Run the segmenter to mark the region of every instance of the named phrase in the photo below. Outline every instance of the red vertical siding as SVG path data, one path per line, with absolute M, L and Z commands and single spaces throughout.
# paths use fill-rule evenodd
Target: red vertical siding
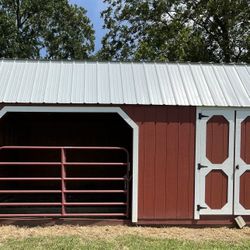
M 192 185 L 194 185 L 194 171 L 193 167 L 194 167 L 195 138 L 195 134 L 194 127 L 190 123 L 190 117 L 195 123 L 195 112 L 191 113 L 189 108 L 183 108 L 183 114 L 181 111 L 180 116 L 179 133 L 178 168 L 178 185 L 177 216 L 178 218 L 183 216 L 188 218 L 193 216 L 193 189 Z M 182 186 L 185 182 L 189 182 L 185 186 L 186 190 L 184 191 Z M 193 181 L 190 184 L 190 178 Z
M 167 167 L 166 174 L 166 207 L 165 216 L 171 219 L 177 218 L 177 214 L 178 184 L 178 172 L 179 150 L 179 112 L 173 108 L 169 108 L 167 114 L 167 150 L 166 152 L 167 156 L 166 169 Z
M 195 140 L 195 108 L 189 107 L 182 107 L 156 106 L 152 107 L 146 106 L 124 106 L 123 109 L 139 126 L 139 220 L 148 219 L 152 220 L 169 219 L 193 219 L 194 190 L 194 162 Z
M 166 145 L 167 139 L 167 123 L 166 125 L 167 119 L 167 111 L 163 108 L 157 108 L 156 111 L 156 121 L 158 121 L 155 125 L 155 131 L 158 131 L 155 136 L 156 137 L 156 141 L 155 145 L 159 145 L 155 149 L 155 180 L 157 180 L 155 183 L 155 191 L 156 189 L 155 196 L 155 217 L 157 217 L 164 218 L 165 214 L 166 206 L 166 169 L 167 153 L 166 155 L 167 147 L 167 143 Z
M 154 184 L 155 176 L 155 149 L 156 141 L 155 132 L 156 134 L 155 127 L 155 112 L 145 112 L 144 114 L 144 118 L 146 122 L 143 127 L 144 147 L 144 172 L 148 174 L 144 174 L 143 184 L 145 191 L 144 193 L 143 191 L 143 198 L 144 214 L 145 218 L 150 218 L 154 217 L 155 201 L 155 182 Z M 152 108 L 153 110 L 156 108 Z

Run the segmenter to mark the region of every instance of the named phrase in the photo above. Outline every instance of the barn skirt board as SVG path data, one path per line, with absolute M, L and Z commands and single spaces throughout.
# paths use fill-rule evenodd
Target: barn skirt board
M 139 224 L 193 225 L 233 225 L 236 215 L 242 215 L 246 222 L 250 222 L 250 149 L 250 112 L 244 109 L 222 108 L 204 108 L 185 106 L 155 106 L 133 105 L 120 105 L 119 107 L 138 127 L 139 137 L 128 150 L 130 155 L 132 181 L 129 200 L 130 202 L 127 220 Z M 0 138 L 11 136 L 3 133 L 0 119 Z M 78 222 L 83 221 L 88 217 L 83 215 L 76 219 Z M 135 155 L 134 147 L 138 148 L 138 155 Z M 117 215 L 117 219 L 126 219 Z M 8 145 L 15 146 L 10 141 Z M 4 147 L 2 138 L 0 142 Z

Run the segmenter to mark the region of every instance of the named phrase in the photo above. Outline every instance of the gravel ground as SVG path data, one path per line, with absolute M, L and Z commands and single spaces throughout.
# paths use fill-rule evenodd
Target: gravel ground
M 115 226 L 70 226 L 67 225 L 63 226 L 36 227 L 26 228 L 28 227 L 5 226 L 0 227 L 0 243 L 10 239 L 23 239 L 29 237 L 52 236 L 77 236 L 86 239 L 100 239 L 111 240 L 115 238 L 127 235 L 131 235 L 156 238 L 187 240 L 198 241 L 205 241 L 209 240 L 229 242 L 240 242 L 244 240 L 250 240 L 250 227 L 245 227 L 244 229 L 220 228 L 187 228 L 171 227 L 163 228 L 141 227 Z

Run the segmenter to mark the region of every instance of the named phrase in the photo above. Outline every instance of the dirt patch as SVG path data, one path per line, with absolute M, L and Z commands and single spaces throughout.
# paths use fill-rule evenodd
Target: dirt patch
M 240 242 L 244 240 L 250 240 L 250 227 L 247 227 L 241 230 L 237 229 L 225 228 L 199 228 L 195 229 L 191 228 L 183 228 L 175 227 L 161 228 L 139 227 L 117 226 L 70 226 L 67 225 L 63 226 L 37 227 L 31 228 L 11 226 L 4 226 L 0 227 L 0 242 L 4 242 L 4 241 L 12 238 L 16 238 L 20 239 L 29 237 L 50 236 L 70 236 L 75 235 L 85 239 L 102 239 L 109 240 L 126 235 L 136 235 L 146 237 L 160 238 L 173 239 L 188 240 L 199 241 L 210 240 L 232 242 Z

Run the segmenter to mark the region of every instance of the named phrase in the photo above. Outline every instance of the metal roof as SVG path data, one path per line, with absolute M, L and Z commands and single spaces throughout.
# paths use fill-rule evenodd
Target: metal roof
M 52 104 L 56 103 L 63 104 L 130 104 L 153 105 L 180 105 L 203 106 L 221 106 L 250 107 L 250 65 L 220 64 L 178 63 L 132 63 L 98 62 L 58 61 L 9 60 L 0 60 L 0 103 L 41 103 Z

